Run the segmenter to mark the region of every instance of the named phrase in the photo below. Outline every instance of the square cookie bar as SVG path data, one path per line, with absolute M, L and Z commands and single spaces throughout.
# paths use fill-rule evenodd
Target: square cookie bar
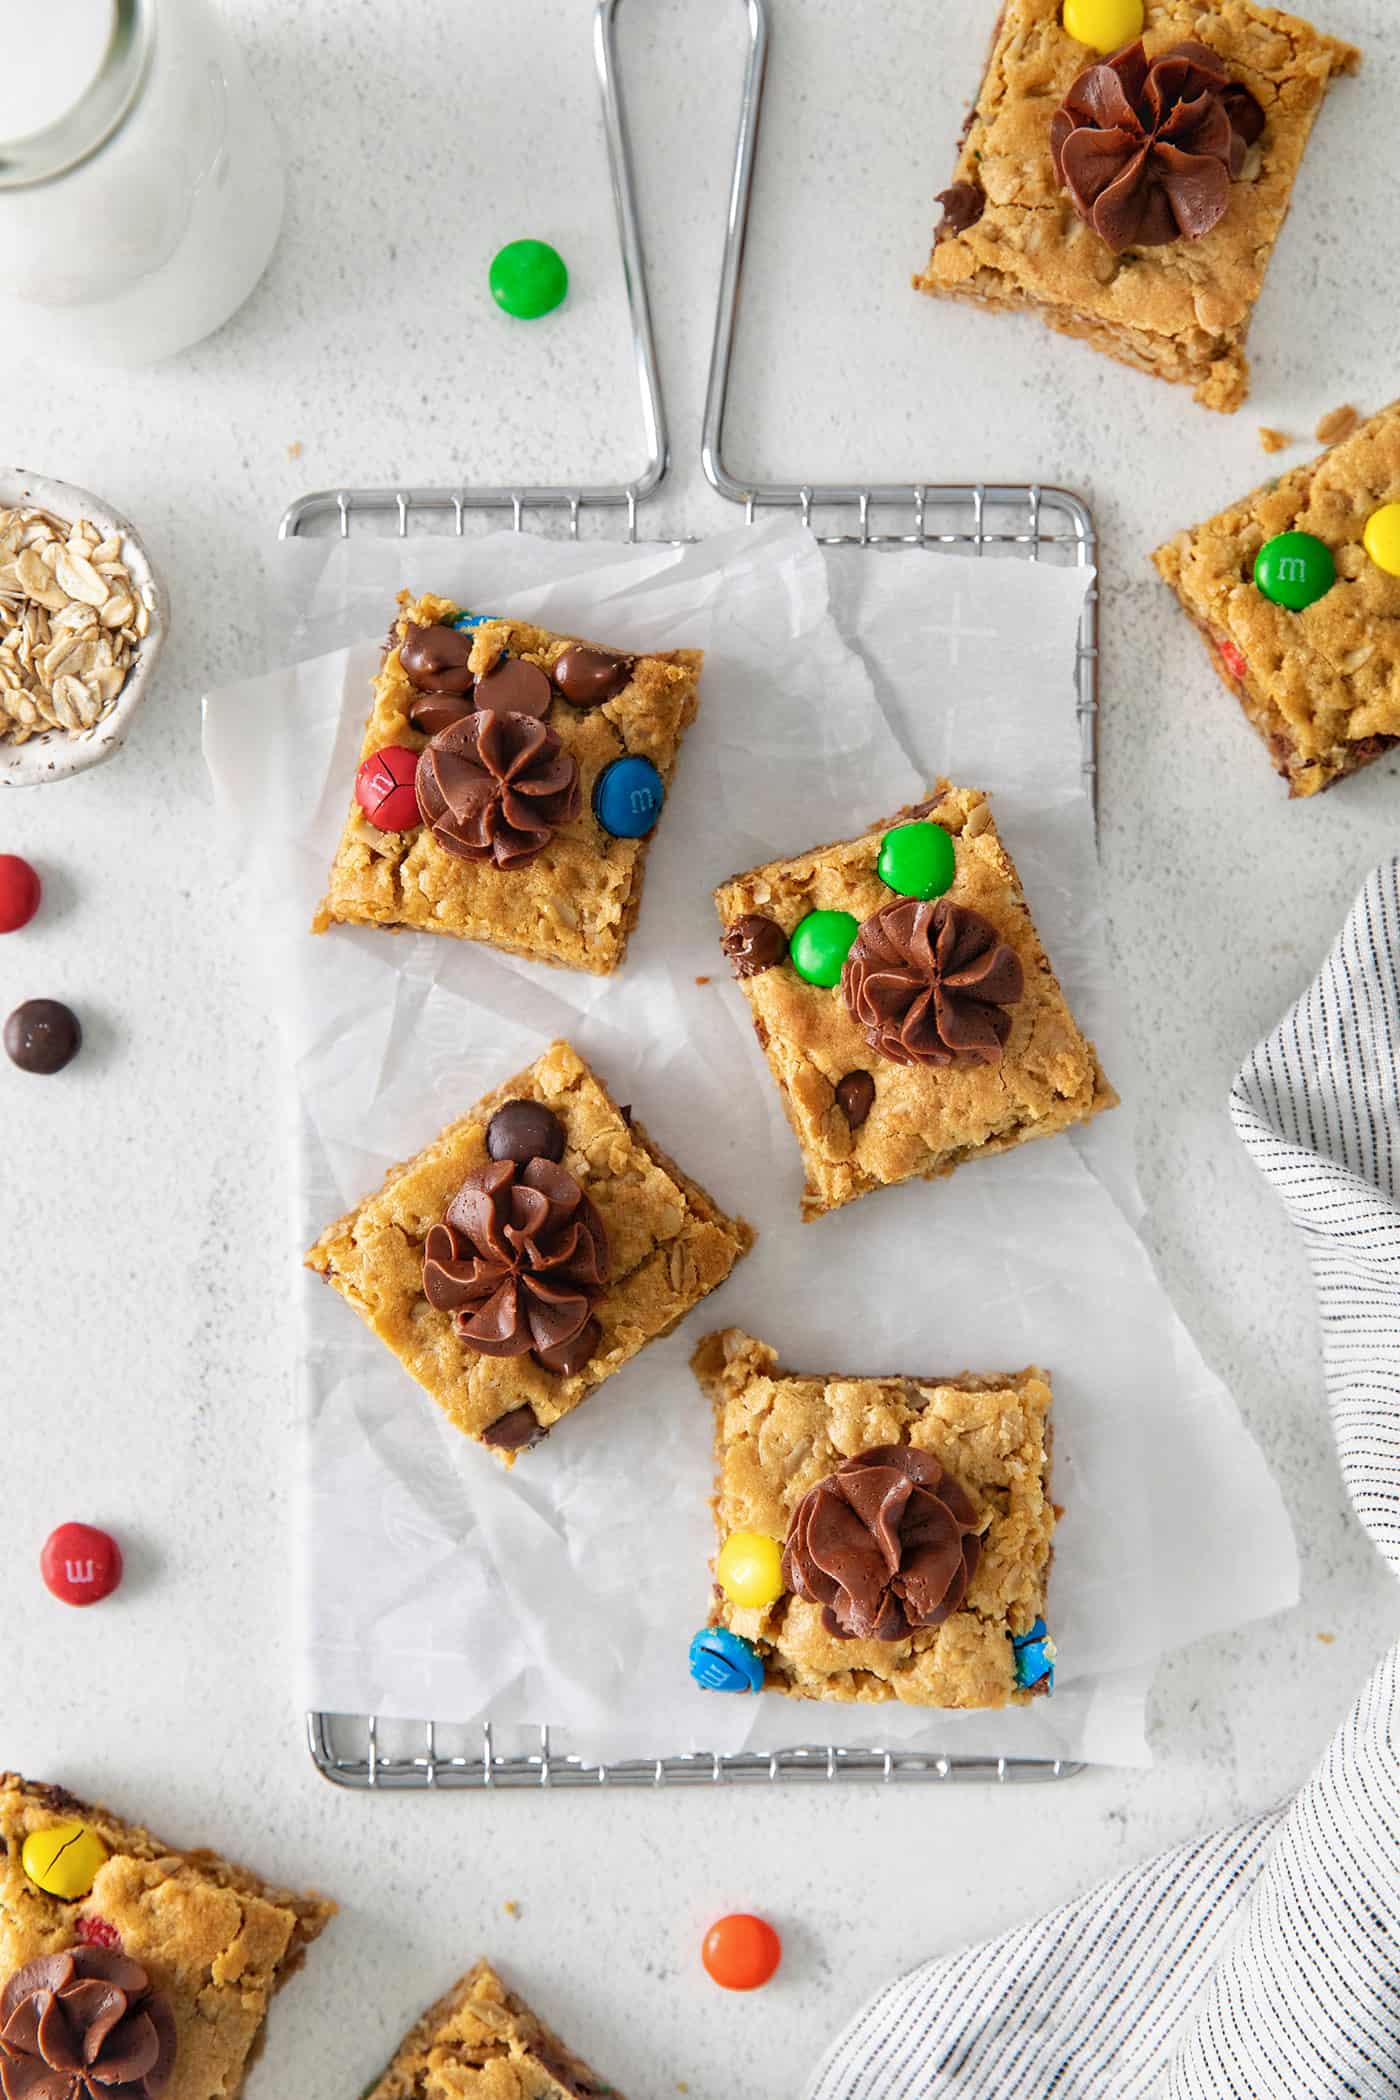
M 1282 475 L 1204 523 L 1181 532 L 1153 554 L 1155 565 L 1205 639 L 1217 672 L 1239 701 L 1294 797 L 1309 797 L 1380 756 L 1400 739 L 1400 403 L 1394 403 L 1314 461 Z
M 686 730 L 696 711 L 700 651 L 636 655 L 598 647 L 508 618 L 478 618 L 444 598 L 404 593 L 375 683 L 355 792 L 314 930 L 340 922 L 457 936 L 542 961 L 607 975 L 618 967 L 639 911 L 647 855 Z
M 881 1186 L 947 1174 L 964 1161 L 1081 1123 L 1117 1102 L 1091 1046 L 1079 1031 L 1049 964 L 984 794 L 942 782 L 931 798 L 857 838 L 738 874 L 715 891 L 723 942 L 800 1146 L 805 1170 L 802 1216 L 814 1218 Z
M 564 2045 L 504 1983 L 484 1959 L 428 2009 L 406 2037 L 382 2077 L 362 2096 L 362 2100 L 622 2100 L 621 2094 Z
M 555 1042 L 535 1063 L 486 1096 L 413 1159 L 390 1170 L 381 1189 L 327 1229 L 305 1260 L 338 1291 L 462 1432 L 492 1449 L 508 1466 L 649 1342 L 669 1333 L 753 1245 L 745 1221 L 728 1217 L 653 1141 L 567 1043 Z
M 794 1375 L 779 1369 L 775 1350 L 736 1328 L 706 1336 L 691 1363 L 715 1411 L 719 1558 L 711 1621 L 722 1646 L 742 1642 L 764 1687 L 804 1698 L 959 1708 L 1001 1707 L 1051 1690 L 1053 1653 L 1043 1619 L 1056 1513 L 1049 1496 L 1051 1386 L 1040 1369 L 981 1377 Z
M 1248 0 L 1144 0 L 1140 41 L 1115 50 L 1082 41 L 1065 27 L 1118 37 L 1126 9 L 1094 0 L 1005 0 L 975 106 L 969 115 L 929 261 L 915 287 L 997 308 L 1035 308 L 1050 326 L 1158 378 L 1191 385 L 1204 406 L 1234 412 L 1249 391 L 1244 341 L 1316 115 L 1331 79 L 1358 66 L 1359 52 L 1292 16 Z
M 44 2094 L 45 2029 L 35 2025 L 40 1993 L 54 1992 L 69 2033 L 80 2038 L 96 2090 L 158 2095 L 162 2100 L 236 2100 L 261 2037 L 269 2001 L 295 1970 L 336 1909 L 328 1901 L 268 1884 L 207 1850 L 182 1851 L 63 1790 L 0 1773 L 0 2089 Z M 125 2001 L 116 2026 L 105 2020 L 113 1990 Z M 93 2033 L 94 1996 L 106 2031 Z

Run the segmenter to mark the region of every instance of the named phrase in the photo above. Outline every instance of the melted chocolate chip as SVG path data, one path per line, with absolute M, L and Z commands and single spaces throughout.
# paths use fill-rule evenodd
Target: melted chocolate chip
M 399 660 L 406 676 L 421 691 L 462 695 L 470 691 L 475 682 L 469 667 L 473 636 L 444 625 L 422 626 L 409 621 L 399 647 Z
M 86 1804 L 64 1787 L 50 1783 L 38 1783 L 29 1790 L 44 1808 L 56 1813 L 86 1808 Z
M 533 2060 L 550 2078 L 561 2095 L 567 2096 L 567 2100 L 606 2100 L 615 2093 L 615 2088 L 597 2079 L 591 2071 L 555 2047 L 551 2038 L 535 2042 L 527 2051 L 527 2060 Z
M 490 671 L 477 682 L 474 698 L 475 708 L 500 713 L 523 714 L 542 721 L 548 714 L 553 695 L 548 675 L 539 667 L 521 659 L 501 658 Z
M 939 234 L 958 234 L 968 229 L 980 219 L 985 209 L 986 196 L 980 185 L 961 180 L 937 195 L 936 200 L 943 208 L 943 215 L 937 230 Z
M 13 1063 L 21 1070 L 38 1075 L 52 1075 L 63 1069 L 78 1052 L 83 1037 L 77 1016 L 66 1005 L 50 999 L 34 999 L 26 1002 L 13 1011 L 4 1024 L 3 1037 L 4 1048 Z
M 571 1376 L 582 1369 L 595 1352 L 601 1336 L 601 1329 L 597 1320 L 590 1318 L 580 1332 L 570 1340 L 545 1348 L 536 1347 L 532 1352 L 535 1360 L 542 1368 L 562 1376 Z
M 863 1125 L 869 1114 L 874 1101 L 876 1089 L 872 1074 L 863 1070 L 855 1070 L 844 1076 L 838 1083 L 835 1090 L 836 1101 L 846 1118 L 849 1128 L 854 1131 Z
M 508 1102 L 492 1117 L 486 1132 L 487 1151 L 492 1160 L 512 1160 L 522 1165 L 535 1157 L 558 1163 L 562 1158 L 566 1142 L 564 1126 L 555 1114 L 539 1102 L 521 1099 Z
M 510 1450 L 527 1448 L 541 1441 L 548 1432 L 528 1405 L 522 1405 L 510 1411 L 488 1426 L 482 1433 L 482 1442 L 492 1448 Z
M 782 962 L 788 951 L 787 937 L 773 920 L 761 914 L 745 914 L 726 929 L 721 937 L 721 946 L 736 978 L 746 978 L 771 968 Z
M 555 686 L 575 707 L 588 708 L 600 705 L 620 692 L 630 680 L 633 670 L 633 660 L 581 644 L 573 644 L 564 650 L 553 666 L 552 676 Z
M 409 722 L 413 729 L 426 736 L 432 737 L 455 725 L 477 710 L 477 704 L 472 693 L 460 695 L 433 692 L 420 695 L 415 698 L 409 709 Z

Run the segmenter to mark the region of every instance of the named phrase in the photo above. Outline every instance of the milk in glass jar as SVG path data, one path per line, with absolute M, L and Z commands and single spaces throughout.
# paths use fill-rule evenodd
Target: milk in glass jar
M 283 175 L 271 124 L 228 29 L 212 0 L 4 0 L 3 60 L 0 64 L 0 318 L 14 346 L 127 366 L 167 357 L 216 329 L 248 297 L 270 258 L 282 219 Z

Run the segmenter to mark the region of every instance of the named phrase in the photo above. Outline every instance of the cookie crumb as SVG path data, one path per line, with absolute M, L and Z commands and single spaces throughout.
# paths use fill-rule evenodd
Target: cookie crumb
M 1294 441 L 1288 434 L 1269 426 L 1259 426 L 1258 434 L 1261 447 L 1267 453 L 1273 454 L 1285 448 Z
M 1316 1638 L 1319 1642 L 1326 1645 L 1333 1645 L 1337 1637 L 1334 1634 L 1326 1632 L 1318 1632 Z
M 522 1913 L 522 1906 L 517 1900 L 511 1899 L 503 1902 L 503 1909 L 505 1913 L 513 1918 L 518 1919 Z
M 1350 404 L 1343 404 L 1322 417 L 1316 427 L 1314 435 L 1319 443 L 1331 444 L 1348 436 L 1357 426 L 1360 420 L 1359 412 Z
M 712 981 L 710 975 L 697 975 L 694 980 L 697 986 L 707 985 Z
M 289 461 L 297 460 L 302 456 L 303 448 L 302 442 L 298 440 L 286 445 L 286 455 Z

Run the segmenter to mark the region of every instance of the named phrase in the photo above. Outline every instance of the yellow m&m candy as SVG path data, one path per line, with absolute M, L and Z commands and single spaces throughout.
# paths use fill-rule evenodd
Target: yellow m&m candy
M 1363 544 L 1370 559 L 1376 566 L 1389 575 L 1400 576 L 1400 502 L 1391 502 L 1374 511 L 1368 519 L 1363 536 Z
M 1112 53 L 1141 36 L 1145 25 L 1144 0 L 1064 0 L 1062 19 L 1065 30 L 1072 37 L 1102 54 Z
M 716 1566 L 717 1580 L 730 1602 L 741 1607 L 762 1609 L 775 1601 L 785 1591 L 782 1576 L 782 1549 L 777 1540 L 763 1534 L 741 1531 L 730 1534 L 719 1554 Z
M 51 1824 L 29 1833 L 22 1846 L 21 1861 L 26 1876 L 44 1893 L 69 1901 L 81 1898 L 90 1893 L 98 1872 L 109 1856 L 103 1840 L 82 1822 L 71 1820 Z

